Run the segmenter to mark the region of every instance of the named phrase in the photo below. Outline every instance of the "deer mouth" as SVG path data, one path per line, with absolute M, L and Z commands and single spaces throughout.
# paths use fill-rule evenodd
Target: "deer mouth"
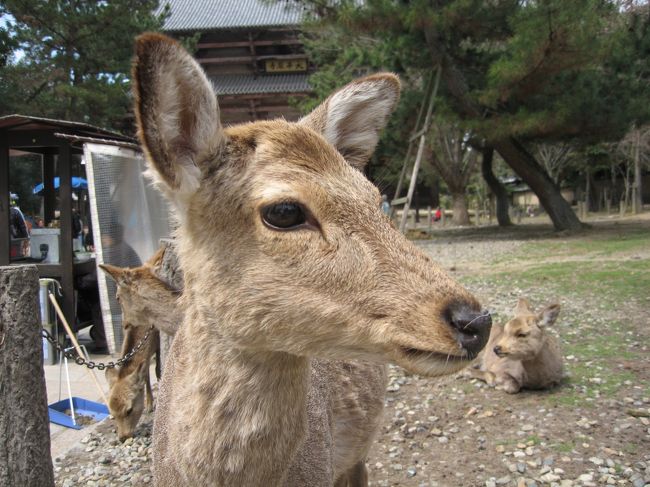
M 410 347 L 399 346 L 399 350 L 401 354 L 411 361 L 419 361 L 423 360 L 449 363 L 466 362 L 471 359 L 466 355 L 454 355 L 450 353 L 444 353 Z

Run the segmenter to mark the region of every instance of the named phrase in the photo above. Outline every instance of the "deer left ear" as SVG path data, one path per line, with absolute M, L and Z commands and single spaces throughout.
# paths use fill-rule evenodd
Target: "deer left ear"
M 200 66 L 180 44 L 171 38 L 156 33 L 146 33 L 136 39 L 136 55 L 133 67 L 135 106 L 134 110 L 138 127 L 138 134 L 154 177 L 171 200 L 182 208 L 185 202 L 199 187 L 202 164 L 217 152 L 223 141 L 223 133 L 219 118 L 218 103 L 212 86 Z
M 308 115 L 298 121 L 318 132 L 339 151 L 350 164 L 358 169 L 363 169 L 376 147 L 380 133 L 399 100 L 400 86 L 399 78 L 391 73 L 380 73 L 353 81 L 334 93 Z
M 105 272 L 118 284 L 124 283 L 127 279 L 127 269 L 118 267 L 108 264 L 99 264 L 100 269 L 101 269 Z

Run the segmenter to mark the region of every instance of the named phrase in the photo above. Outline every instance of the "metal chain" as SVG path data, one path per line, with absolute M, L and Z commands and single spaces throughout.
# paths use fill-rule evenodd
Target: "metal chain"
M 137 353 L 141 350 L 154 328 L 152 324 L 143 338 L 126 354 L 115 362 L 111 361 L 107 363 L 96 363 L 79 356 L 74 352 L 68 350 L 59 343 L 46 329 L 42 329 L 41 333 L 42 337 L 48 340 L 53 345 L 67 358 L 74 361 L 78 365 L 83 365 L 90 369 L 96 368 L 99 370 L 109 369 L 117 367 L 121 367 L 125 364 Z

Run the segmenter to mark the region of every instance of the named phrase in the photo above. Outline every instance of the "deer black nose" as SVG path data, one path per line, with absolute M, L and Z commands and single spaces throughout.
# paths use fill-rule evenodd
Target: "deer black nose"
M 488 341 L 492 322 L 489 311 L 478 312 L 466 305 L 461 306 L 455 306 L 451 308 L 450 318 L 451 326 L 458 331 L 457 339 L 459 343 L 467 352 L 470 358 L 474 357 L 481 351 Z

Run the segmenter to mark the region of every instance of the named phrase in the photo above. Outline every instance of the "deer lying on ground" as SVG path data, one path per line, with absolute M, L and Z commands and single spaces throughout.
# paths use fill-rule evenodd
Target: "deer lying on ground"
M 482 354 L 480 370 L 470 369 L 471 375 L 484 381 L 489 385 L 502 389 L 509 393 L 516 393 L 523 389 L 544 389 L 559 384 L 563 376 L 563 359 L 558 341 L 555 337 L 546 332 L 545 328 L 553 324 L 556 320 L 560 310 L 560 304 L 551 304 L 536 314 L 526 298 L 521 298 L 515 310 L 515 316 L 503 326 L 493 325 L 488 344 Z
M 105 264 L 99 266 L 115 280 L 117 287 L 116 297 L 122 308 L 124 337 L 122 348 L 122 356 L 131 351 L 148 332 L 149 337 L 141 350 L 136 353 L 125 365 L 118 369 L 106 369 L 105 374 L 110 388 L 108 407 L 116 422 L 118 438 L 123 441 L 132 436 L 143 411 L 153 412 L 153 400 L 149 372 L 150 360 L 159 348 L 159 333 L 157 328 L 149 332 L 151 325 L 171 328 L 173 319 L 180 320 L 175 304 L 177 294 L 154 275 L 153 269 L 163 255 L 159 252 L 142 266 L 135 268 L 121 268 Z
M 380 210 L 380 193 L 361 173 L 378 140 L 378 135 L 399 98 L 399 80 L 392 74 L 375 74 L 346 85 L 296 124 L 278 119 L 222 128 L 214 89 L 195 60 L 177 42 L 157 34 L 145 34 L 137 39 L 134 69 L 135 109 L 140 137 L 153 178 L 174 206 L 179 225 L 176 246 L 184 279 L 184 320 L 175 337 L 165 366 L 154 423 L 154 477 L 157 486 L 338 486 L 367 484 L 365 459 L 380 420 L 386 383 L 385 363 L 391 361 L 419 374 L 438 375 L 455 372 L 469 363 L 487 342 L 491 321 L 476 299 L 396 231 Z

